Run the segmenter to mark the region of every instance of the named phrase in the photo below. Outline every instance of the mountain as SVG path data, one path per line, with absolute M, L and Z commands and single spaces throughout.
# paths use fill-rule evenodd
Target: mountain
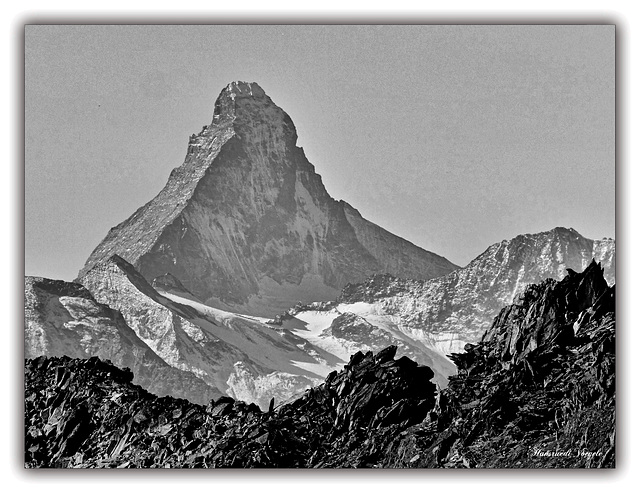
M 207 404 L 212 398 L 218 398 L 224 393 L 214 386 L 208 385 L 192 373 L 173 368 L 151 350 L 128 325 L 121 313 L 97 302 L 85 287 L 75 283 L 32 277 L 25 277 L 25 358 L 35 358 L 39 356 L 68 356 L 76 358 L 98 357 L 110 361 L 119 368 L 130 368 L 135 376 L 132 382 L 160 396 L 170 395 L 175 397 L 188 399 L 195 403 Z
M 611 284 L 615 277 L 615 241 L 610 239 L 594 240 L 585 238 L 573 229 L 558 227 L 550 231 L 534 234 L 525 234 L 494 244 L 464 267 L 439 278 L 426 281 L 401 279 L 388 275 L 376 275 L 362 283 L 346 285 L 336 303 L 300 305 L 288 311 L 284 326 L 290 326 L 297 320 L 323 320 L 317 331 L 325 330 L 346 312 L 356 315 L 376 326 L 407 337 L 444 356 L 461 351 L 466 343 L 477 342 L 502 308 L 511 303 L 528 285 L 540 282 L 548 278 L 561 279 L 568 269 L 581 272 L 594 258 L 603 264 L 605 279 Z
M 131 383 L 132 374 L 100 361 L 42 357 L 25 362 L 25 467 L 198 467 L 293 467 L 500 468 L 615 468 L 615 289 L 607 285 L 600 266 L 592 262 L 583 273 L 570 272 L 562 281 L 548 280 L 528 288 L 516 303 L 503 309 L 478 344 L 468 344 L 463 353 L 452 355 L 460 370 L 446 389 L 439 391 L 431 381 L 434 372 L 404 356 L 396 359 L 396 346 L 390 346 L 377 354 L 356 352 L 342 371 L 330 373 L 322 384 L 307 391 L 302 397 L 263 412 L 256 406 L 223 397 L 205 407 L 177 399 L 156 397 Z
M 115 256 L 93 267 L 80 281 L 99 302 L 118 310 L 136 335 L 165 362 L 175 368 L 192 373 L 208 384 L 233 397 L 257 404 L 265 410 L 273 397 L 277 403 L 285 401 L 322 381 L 331 371 L 339 369 L 348 362 L 351 354 L 301 336 L 307 330 L 299 325 L 295 330 L 267 323 L 268 319 L 227 312 L 204 305 L 195 300 L 171 276 L 156 281 L 157 291 L 125 259 Z M 417 352 L 421 360 L 435 363 L 437 381 L 442 385 L 446 385 L 446 378 L 456 370 L 453 364 L 409 340 L 405 348 Z M 387 347 L 385 343 L 396 339 L 382 337 L 373 347 Z M 363 332 L 361 339 L 376 337 Z M 354 352 L 360 347 L 369 347 L 362 341 Z
M 364 280 L 374 273 L 389 273 L 406 278 L 429 279 L 447 274 L 457 267 L 441 256 L 428 252 L 364 219 L 357 210 L 345 202 L 331 199 L 314 167 L 297 144 L 296 130 L 289 116 L 271 100 L 256 83 L 234 82 L 224 88 L 216 100 L 212 123 L 190 138 L 185 163 L 172 171 L 167 184 L 157 196 L 109 232 L 89 257 L 78 278 L 84 277 L 95 265 L 117 255 L 129 262 L 149 281 L 169 273 L 200 301 L 210 306 L 239 313 L 274 316 L 300 301 L 305 302 L 334 299 L 345 284 Z
M 424 282 L 398 279 L 388 275 L 375 276 L 365 283 L 346 286 L 339 300 L 298 305 L 272 320 L 229 312 L 204 305 L 171 273 L 156 277 L 152 285 L 126 261 L 117 255 L 94 266 L 79 280 L 88 290 L 85 296 L 116 311 L 139 342 L 170 367 L 191 374 L 212 389 L 267 409 L 272 398 L 278 404 L 287 401 L 320 382 L 332 371 L 341 369 L 355 352 L 377 352 L 390 345 L 397 346 L 398 356 L 405 356 L 434 370 L 434 381 L 441 389 L 447 386 L 449 377 L 456 373 L 456 367 L 448 355 L 462 350 L 466 343 L 478 341 L 483 331 L 489 328 L 491 319 L 527 285 L 550 276 L 559 277 L 563 269 L 581 270 L 593 252 L 603 258 L 609 272 L 614 266 L 615 246 L 612 240 L 593 241 L 584 238 L 571 229 L 557 228 L 537 235 L 524 235 L 493 245 L 466 267 L 443 277 Z M 70 342 L 55 351 L 39 351 L 37 338 L 25 342 L 28 355 L 110 356 L 111 344 L 104 338 L 97 337 L 91 352 L 78 352 Z M 101 321 L 83 315 L 83 328 L 99 333 Z M 41 323 L 56 323 L 56 310 L 43 310 Z M 131 366 L 137 379 L 141 367 L 115 360 L 118 366 Z M 165 393 L 176 396 L 193 396 L 165 389 Z

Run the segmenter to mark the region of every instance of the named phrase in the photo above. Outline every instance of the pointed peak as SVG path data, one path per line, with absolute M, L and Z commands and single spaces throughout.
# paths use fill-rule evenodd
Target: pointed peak
M 554 228 L 551 231 L 557 234 L 567 234 L 567 233 L 575 235 L 582 236 L 578 231 L 573 228 L 569 227 L 569 228 L 558 226 Z
M 222 92 L 223 93 L 236 94 L 240 96 L 249 97 L 262 97 L 266 95 L 263 89 L 255 82 L 233 81 L 228 84 Z
M 262 88 L 258 84 L 254 82 L 235 81 L 229 83 L 220 93 L 216 101 L 214 108 L 214 121 L 223 117 L 235 116 L 236 101 L 240 99 L 249 98 L 260 100 L 266 100 L 271 101 Z
M 572 239 L 577 239 L 584 238 L 578 231 L 570 227 L 557 226 L 549 230 L 533 233 L 528 233 L 520 234 L 511 239 L 506 239 L 496 244 L 507 245 L 514 243 L 518 243 L 533 238 L 545 238 L 568 237 L 566 236 L 576 237 Z
M 602 266 L 602 262 L 598 262 L 595 258 L 592 258 L 592 259 L 588 266 L 584 269 L 583 273 L 586 277 L 587 274 L 594 273 L 599 276 L 602 277 L 604 273 L 604 267 Z

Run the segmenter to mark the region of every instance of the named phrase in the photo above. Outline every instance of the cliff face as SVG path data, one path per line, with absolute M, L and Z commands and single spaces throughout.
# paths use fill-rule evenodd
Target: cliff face
M 198 298 L 211 306 L 241 312 L 273 316 L 296 303 L 335 298 L 346 283 L 361 281 L 373 273 L 386 272 L 407 278 L 430 279 L 450 272 L 457 267 L 442 257 L 423 250 L 364 219 L 354 208 L 329 196 L 320 177 L 296 144 L 297 136 L 293 121 L 254 83 L 235 82 L 228 85 L 216 100 L 213 122 L 191 138 L 184 164 L 173 171 L 166 186 L 156 197 L 111 231 L 91 255 L 78 276 L 83 276 L 96 264 L 117 254 L 132 264 L 148 281 L 169 272 Z
M 520 235 L 493 245 L 466 266 L 440 278 L 427 281 L 406 280 L 384 275 L 374 276 L 363 283 L 347 285 L 338 300 L 343 311 L 356 311 L 367 316 L 384 317 L 398 329 L 444 354 L 460 351 L 467 342 L 477 342 L 503 306 L 509 304 L 531 284 L 538 283 L 548 278 L 562 279 L 569 268 L 580 273 L 594 258 L 604 266 L 604 278 L 611 284 L 615 281 L 615 242 L 609 239 L 599 240 L 587 239 L 574 230 L 559 227 L 543 233 Z

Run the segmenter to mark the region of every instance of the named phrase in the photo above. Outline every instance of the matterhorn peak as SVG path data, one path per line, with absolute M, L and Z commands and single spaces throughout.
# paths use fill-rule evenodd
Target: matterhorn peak
M 236 117 L 240 101 L 247 99 L 271 106 L 275 106 L 273 102 L 259 85 L 254 82 L 235 81 L 229 83 L 223 88 L 215 102 L 214 108 L 213 123 L 217 123 L 229 117 Z
M 95 266 L 117 254 L 149 282 L 168 273 L 181 283 L 184 292 L 215 308 L 264 316 L 276 316 L 300 301 L 307 302 L 334 299 L 346 283 L 362 281 L 372 274 L 386 272 L 403 277 L 430 279 L 450 272 L 457 267 L 442 257 L 426 251 L 364 219 L 354 208 L 329 196 L 319 176 L 298 145 L 295 126 L 285 111 L 274 103 L 257 83 L 236 81 L 226 85 L 216 100 L 213 121 L 198 134 L 191 137 L 184 163 L 172 172 L 166 185 L 157 196 L 112 230 L 91 255 L 78 277 L 83 277 Z
M 258 98 L 266 96 L 264 91 L 256 82 L 234 81 L 231 82 L 223 89 L 222 94 L 226 93 L 239 95 L 237 96 L 241 97 L 254 97 Z
M 271 142 L 280 141 L 292 146 L 296 146 L 297 138 L 297 132 L 291 119 L 284 110 L 277 106 L 258 84 L 254 82 L 235 81 L 226 85 L 219 95 L 214 106 L 214 113 L 211 125 L 208 128 L 208 132 L 213 134 L 230 129 L 240 138 L 250 142 Z

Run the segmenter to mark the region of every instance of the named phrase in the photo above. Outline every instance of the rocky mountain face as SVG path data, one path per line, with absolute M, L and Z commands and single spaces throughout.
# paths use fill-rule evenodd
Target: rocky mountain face
M 390 346 L 377 354 L 356 352 L 342 371 L 330 373 L 324 382 L 297 399 L 265 411 L 224 396 L 205 407 L 179 399 L 155 397 L 131 382 L 133 374 L 98 360 L 44 357 L 28 360 L 25 366 L 25 466 L 30 467 L 471 467 L 614 467 L 615 461 L 615 291 L 606 284 L 600 266 L 593 263 L 582 273 L 571 272 L 561 282 L 550 280 L 528 288 L 516 303 L 503 309 L 478 344 L 468 344 L 463 352 L 453 356 L 460 371 L 441 392 L 431 381 L 434 372 L 405 357 L 396 358 L 396 347 Z
M 171 173 L 168 183 L 156 197 L 111 231 L 92 253 L 78 277 L 83 278 L 93 267 L 116 254 L 130 263 L 149 281 L 169 273 L 199 300 L 210 306 L 240 313 L 274 316 L 300 301 L 306 302 L 334 299 L 346 283 L 362 281 L 374 273 L 387 272 L 397 276 L 419 279 L 431 279 L 451 272 L 456 266 L 444 258 L 424 250 L 366 220 L 349 204 L 331 199 L 314 168 L 296 142 L 297 136 L 292 120 L 255 83 L 235 82 L 228 85 L 216 100 L 212 123 L 190 139 L 185 162 Z
M 195 403 L 207 403 L 210 399 L 220 397 L 224 393 L 212 385 L 208 385 L 194 374 L 172 367 L 150 349 L 129 326 L 120 312 L 96 301 L 85 287 L 79 284 L 41 278 L 27 277 L 25 281 L 25 358 L 34 358 L 40 356 L 68 356 L 76 358 L 98 357 L 110 361 L 119 368 L 130 368 L 135 376 L 132 382 L 160 396 L 170 395 L 175 397 L 188 399 Z
M 323 311 L 328 325 L 332 323 L 332 314 L 354 313 L 375 325 L 405 335 L 442 355 L 461 351 L 466 343 L 478 342 L 502 307 L 509 304 L 531 284 L 538 283 L 548 278 L 561 279 L 568 269 L 583 271 L 594 258 L 603 265 L 605 278 L 611 285 L 615 278 L 615 241 L 610 239 L 594 240 L 585 238 L 574 230 L 559 227 L 543 233 L 520 235 L 493 245 L 466 266 L 441 277 L 427 281 L 401 279 L 388 275 L 376 275 L 362 283 L 346 285 L 336 303 L 303 305 L 288 311 L 288 315 L 297 319 L 318 318 Z

